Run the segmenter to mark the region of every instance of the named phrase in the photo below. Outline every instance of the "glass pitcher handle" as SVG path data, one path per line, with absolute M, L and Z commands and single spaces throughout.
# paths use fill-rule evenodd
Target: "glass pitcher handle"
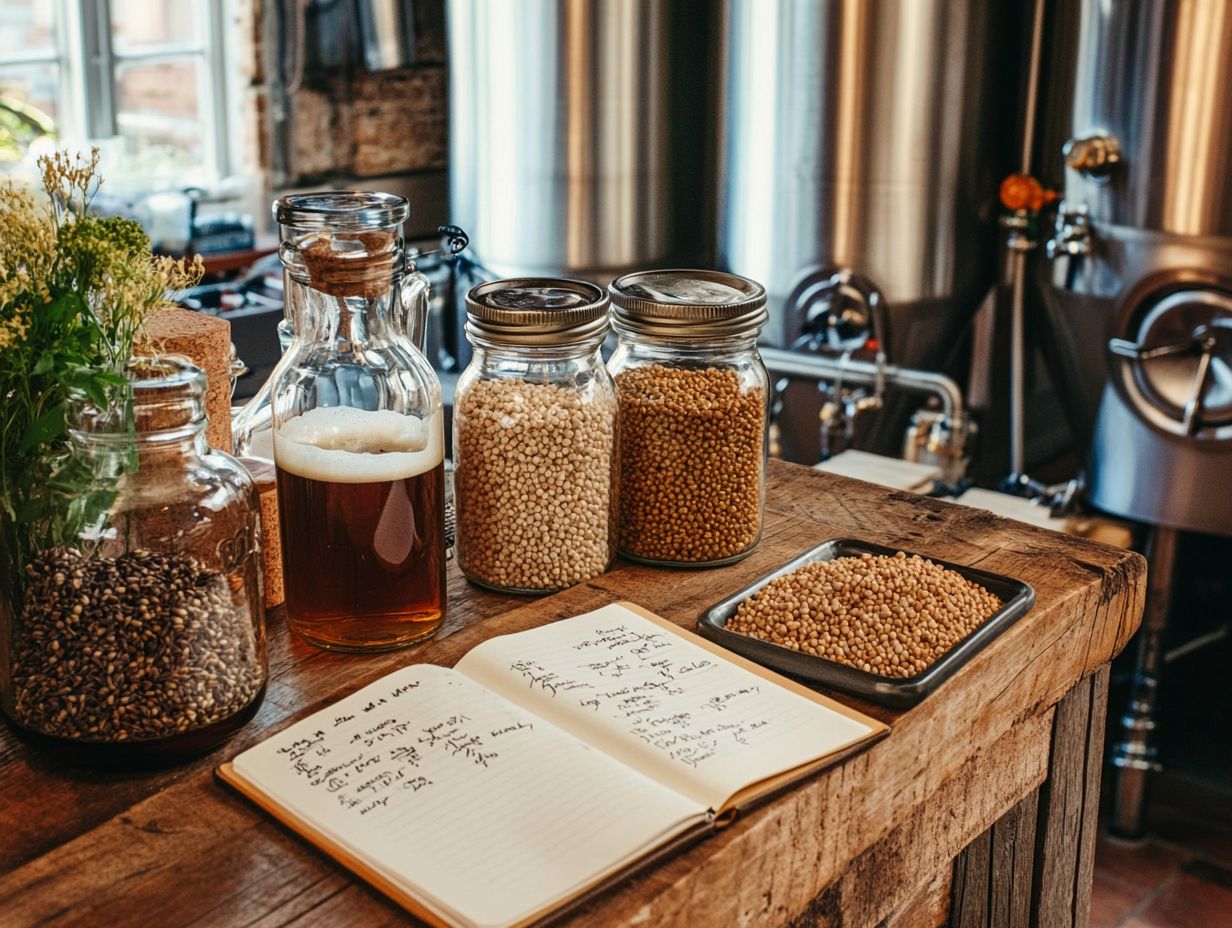
M 398 326 L 420 352 L 426 356 L 428 323 L 431 289 L 429 279 L 411 265 L 403 275 L 399 300 Z
M 232 418 L 232 434 L 233 454 L 238 457 L 252 457 L 268 459 L 272 456 L 272 436 L 270 437 L 271 447 L 267 449 L 255 447 L 255 437 L 263 432 L 273 432 L 272 386 L 296 353 L 284 345 L 283 354 L 265 381 L 249 400 Z M 281 327 L 279 333 L 281 343 L 286 332 Z
M 260 457 L 264 456 L 254 452 L 253 443 L 254 435 L 271 427 L 272 415 L 272 407 L 270 401 L 271 386 L 268 378 L 258 390 L 232 418 L 232 430 L 233 454 L 238 457 Z

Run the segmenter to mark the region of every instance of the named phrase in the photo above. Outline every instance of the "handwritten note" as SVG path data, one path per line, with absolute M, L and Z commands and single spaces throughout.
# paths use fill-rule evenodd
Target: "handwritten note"
M 664 752 L 671 759 L 694 769 L 720 754 L 725 745 L 749 745 L 753 734 L 769 726 L 769 719 L 748 714 L 762 692 L 761 684 L 720 681 L 719 662 L 711 658 L 684 657 L 669 654 L 676 640 L 662 630 L 639 631 L 622 622 L 613 622 L 596 629 L 594 635 L 569 646 L 581 655 L 562 654 L 563 659 L 584 658 L 580 667 L 591 680 L 578 678 L 576 666 L 565 674 L 547 669 L 540 660 L 522 659 L 511 662 L 510 671 L 519 675 L 530 690 L 537 690 L 553 699 L 574 697 L 581 710 L 627 723 L 628 731 L 646 743 Z M 718 682 L 717 691 L 709 687 Z
M 625 767 L 454 672 L 429 664 L 400 670 L 237 757 L 234 765 L 239 773 L 398 884 L 416 888 L 438 909 L 477 925 L 505 923 L 566 895 L 614 863 L 627 861 L 674 831 L 703 818 L 705 808 Z
M 768 682 L 617 604 L 568 621 L 484 642 L 460 662 L 457 669 L 602 749 L 647 771 L 651 776 L 717 809 L 742 787 L 821 756 L 869 733 L 869 727 Z

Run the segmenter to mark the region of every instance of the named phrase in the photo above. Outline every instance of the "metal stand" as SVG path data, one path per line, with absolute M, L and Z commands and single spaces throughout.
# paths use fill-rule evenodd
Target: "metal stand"
M 1151 532 L 1146 553 L 1150 564 L 1145 611 L 1139 635 L 1137 661 L 1129 704 L 1121 720 L 1121 738 L 1112 748 L 1109 760 L 1116 767 L 1113 814 L 1108 829 L 1119 838 L 1138 839 L 1144 836 L 1148 773 L 1160 770 L 1155 737 L 1159 674 L 1163 661 L 1162 648 L 1175 565 L 1178 531 L 1157 526 Z
M 1002 222 L 1011 229 L 1006 244 L 1010 256 L 1012 281 L 1011 317 L 1010 384 L 1010 476 L 1006 478 L 1007 485 L 1016 486 L 1025 478 L 1025 428 L 1024 395 L 1026 375 L 1025 340 L 1025 285 L 1027 253 L 1037 245 L 1025 230 L 1025 218 L 1007 216 L 1007 220 L 1019 220 L 1019 223 Z

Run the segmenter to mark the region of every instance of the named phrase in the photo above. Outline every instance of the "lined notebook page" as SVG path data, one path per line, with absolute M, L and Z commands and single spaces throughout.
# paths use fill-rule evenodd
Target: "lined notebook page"
M 625 767 L 450 670 L 430 665 L 415 665 L 393 673 L 238 756 L 233 767 L 239 775 L 451 921 L 481 926 L 510 924 L 570 896 L 597 877 L 623 867 L 650 848 L 703 819 L 705 808 Z
M 822 757 L 869 734 L 873 729 L 723 660 L 698 645 L 660 627 L 620 605 L 612 604 L 590 613 L 520 633 L 491 639 L 468 652 L 456 669 L 665 784 L 717 810 L 744 787 Z

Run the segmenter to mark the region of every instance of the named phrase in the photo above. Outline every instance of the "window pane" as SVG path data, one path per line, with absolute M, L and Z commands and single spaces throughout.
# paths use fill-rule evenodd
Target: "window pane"
M 52 0 L 0 0 L 0 57 L 15 52 L 53 52 L 54 46 Z
M 177 43 L 203 44 L 201 4 L 207 0 L 111 0 L 114 48 L 119 55 L 139 50 L 144 46 Z
M 14 67 L 0 67 L 0 173 L 9 170 L 28 153 L 34 156 L 50 151 L 55 147 L 58 88 L 57 66 L 52 63 Z
M 195 57 L 144 62 L 118 63 L 116 69 L 118 131 L 132 153 L 156 151 L 167 167 L 187 167 L 200 165 L 204 158 L 205 136 L 199 99 L 199 72 L 203 63 Z

